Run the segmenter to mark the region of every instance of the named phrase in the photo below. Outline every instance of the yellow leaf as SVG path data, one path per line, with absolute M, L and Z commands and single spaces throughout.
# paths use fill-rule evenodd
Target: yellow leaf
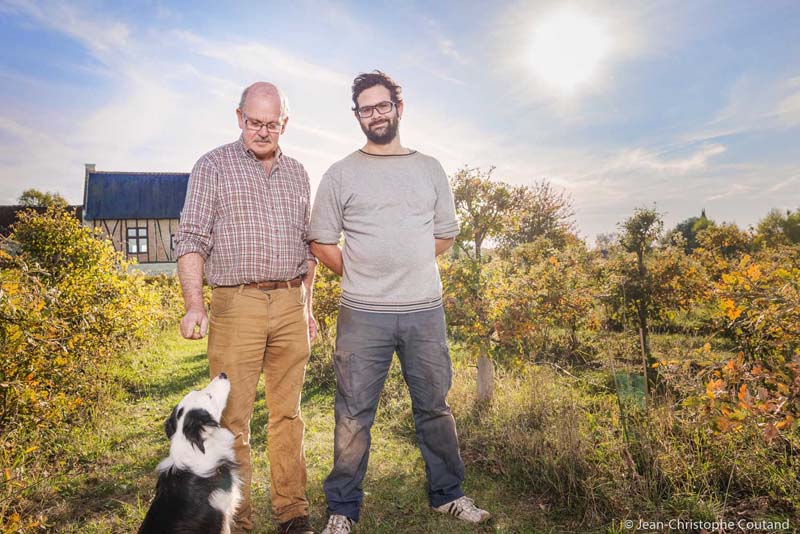
M 709 398 L 714 399 L 717 397 L 715 391 L 721 387 L 724 381 L 721 380 L 711 380 L 707 385 L 706 393 Z
M 730 427 L 730 423 L 727 418 L 722 416 L 718 416 L 715 420 L 716 428 L 721 432 L 726 432 Z
M 790 425 L 791 425 L 794 419 L 792 415 L 787 415 L 785 419 L 776 424 L 777 429 L 783 429 Z

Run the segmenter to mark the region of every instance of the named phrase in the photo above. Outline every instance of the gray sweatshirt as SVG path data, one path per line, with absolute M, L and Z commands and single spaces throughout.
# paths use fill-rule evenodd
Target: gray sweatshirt
M 435 257 L 435 238 L 453 238 L 459 231 L 452 194 L 446 173 L 436 159 L 418 152 L 405 155 L 383 156 L 370 155 L 359 150 L 331 166 L 321 180 L 312 210 L 308 240 L 326 244 L 337 244 L 344 231 L 342 294 L 340 305 L 360 311 L 392 313 L 405 313 L 432 309 L 441 305 L 441 283 Z

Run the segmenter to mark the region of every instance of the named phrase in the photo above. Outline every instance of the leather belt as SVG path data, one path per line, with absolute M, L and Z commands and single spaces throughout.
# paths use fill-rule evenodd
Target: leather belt
M 302 283 L 304 278 L 303 276 L 299 276 L 293 279 L 284 281 L 265 281 L 246 284 L 242 284 L 242 287 L 247 288 L 252 288 L 266 290 L 271 290 L 281 288 L 299 287 Z

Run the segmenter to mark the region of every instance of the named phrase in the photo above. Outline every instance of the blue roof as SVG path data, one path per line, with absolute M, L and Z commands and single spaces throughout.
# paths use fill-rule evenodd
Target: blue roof
M 159 173 L 89 172 L 87 178 L 84 217 L 89 220 L 102 219 L 178 219 L 183 206 L 189 177 L 189 173 Z

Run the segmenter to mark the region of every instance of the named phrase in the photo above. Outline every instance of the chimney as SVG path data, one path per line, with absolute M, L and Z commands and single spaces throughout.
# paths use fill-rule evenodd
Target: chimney
M 97 166 L 93 163 L 86 163 L 85 166 L 84 196 L 83 197 L 83 211 L 84 225 L 85 223 L 86 209 L 87 205 L 88 185 L 89 177 L 90 173 L 95 172 Z

